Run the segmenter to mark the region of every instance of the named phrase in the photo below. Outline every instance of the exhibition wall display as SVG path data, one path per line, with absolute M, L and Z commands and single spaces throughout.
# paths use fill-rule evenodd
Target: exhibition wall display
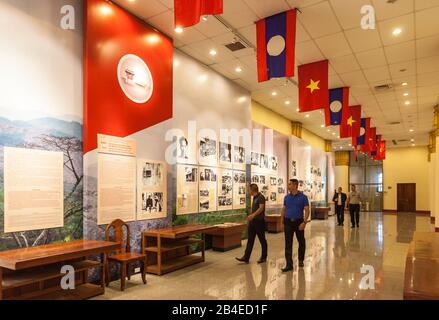
M 82 25 L 82 0 L 21 0 L 1 0 L 0 5 L 0 68 L 5 76 L 0 77 L 1 94 L 0 99 L 0 193 L 5 195 L 5 199 L 0 201 L 0 250 L 34 246 L 69 239 L 80 239 L 83 234 L 83 170 L 82 147 L 83 97 L 82 66 L 83 48 Z M 61 8 L 66 5 L 75 6 L 75 30 L 65 30 L 60 27 Z M 39 189 L 27 197 L 25 188 Z M 21 180 L 20 175 L 26 175 L 26 184 Z M 21 170 L 16 166 L 20 163 Z M 24 196 L 25 202 L 20 201 Z
M 299 190 L 303 191 L 305 195 L 307 195 L 310 201 L 315 202 L 326 202 L 327 198 L 326 192 L 327 184 L 327 163 L 328 165 L 327 153 L 313 148 L 303 140 L 293 136 L 289 138 L 289 179 L 299 179 Z

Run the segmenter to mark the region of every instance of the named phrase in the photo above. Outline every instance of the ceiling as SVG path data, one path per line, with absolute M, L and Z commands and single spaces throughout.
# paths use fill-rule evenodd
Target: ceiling
M 302 115 L 297 112 L 298 98 L 297 79 L 274 79 L 261 84 L 257 82 L 256 45 L 256 20 L 293 8 L 299 8 L 297 29 L 296 66 L 328 58 L 330 63 L 329 80 L 330 88 L 345 86 L 351 87 L 350 105 L 362 104 L 363 116 L 372 117 L 372 124 L 386 140 L 406 140 L 398 142 L 399 146 L 428 145 L 428 134 L 433 128 L 433 108 L 438 104 L 439 88 L 439 0 L 224 0 L 224 14 L 218 18 L 211 16 L 196 26 L 185 29 L 181 34 L 174 31 L 173 0 L 114 0 L 119 4 L 174 39 L 177 48 L 251 91 L 253 99 L 289 119 L 302 122 L 305 128 L 326 139 L 334 140 L 334 146 L 348 148 L 349 140 L 338 140 L 338 127 L 323 128 L 324 116 L 321 110 Z M 361 30 L 361 8 L 365 5 L 372 5 L 376 13 L 376 30 Z M 249 41 L 252 47 L 233 52 L 223 46 L 236 40 L 236 33 Z M 383 92 L 376 92 L 375 86 L 389 84 L 392 88 Z M 401 30 L 399 35 L 392 35 L 396 27 Z M 213 50 L 217 53 L 213 56 L 209 53 Z

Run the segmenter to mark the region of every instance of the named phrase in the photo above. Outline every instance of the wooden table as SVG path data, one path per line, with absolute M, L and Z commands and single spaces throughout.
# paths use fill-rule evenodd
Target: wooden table
M 142 251 L 147 257 L 147 262 L 146 271 L 150 273 L 161 275 L 198 263 L 205 261 L 205 247 L 204 234 L 217 228 L 215 226 L 194 224 L 195 225 L 185 225 L 162 229 L 142 231 Z M 201 256 L 195 254 L 192 248 L 195 245 L 201 246 Z M 201 234 L 201 238 L 195 238 L 192 236 Z
M 404 300 L 439 300 L 439 233 L 416 232 L 412 242 L 409 247 L 406 263 L 404 287 Z
M 0 252 L 0 300 L 22 300 L 26 299 L 49 300 L 81 300 L 104 294 L 105 290 L 105 267 L 107 263 L 107 254 L 115 250 L 120 245 L 114 242 L 80 240 L 64 243 L 57 243 L 41 246 L 11 250 Z M 63 290 L 60 285 L 62 277 L 66 275 L 61 273 L 61 268 L 66 265 L 70 265 L 75 269 L 75 290 Z M 88 270 L 93 268 L 100 268 L 100 285 L 95 285 L 88 282 Z M 100 256 L 100 261 L 88 260 L 89 256 Z
M 324 220 L 328 219 L 329 213 L 331 209 L 329 208 L 331 207 L 316 207 L 315 210 L 315 218 L 319 220 Z
M 242 234 L 246 228 L 246 224 L 240 223 L 228 223 L 220 225 L 215 225 L 216 229 L 211 230 L 206 232 L 206 235 L 212 236 L 212 249 L 215 251 L 219 251 L 224 252 L 241 247 Z
M 267 231 L 270 233 L 279 233 L 284 231 L 284 227 L 282 219 L 280 214 L 277 214 L 273 215 L 267 215 L 265 216 L 265 220 L 267 228 Z

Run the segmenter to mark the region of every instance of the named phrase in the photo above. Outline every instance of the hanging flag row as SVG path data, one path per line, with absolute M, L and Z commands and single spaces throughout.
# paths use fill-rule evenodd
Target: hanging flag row
M 370 128 L 371 118 L 361 118 L 361 105 L 349 106 L 349 87 L 329 89 L 329 60 L 324 60 L 298 66 L 299 112 L 308 112 L 323 109 L 325 114 L 325 122 L 326 126 L 338 125 L 340 130 L 340 138 L 351 138 L 356 155 L 360 152 L 367 153 L 376 160 L 384 160 L 386 152 L 386 141 L 382 140 L 381 135 L 377 135 L 376 128 Z M 297 10 L 294 9 L 267 17 L 256 22 L 258 81 L 264 82 L 274 78 L 295 77 L 295 50 L 296 42 Z M 223 0 L 174 0 L 175 26 L 183 28 L 196 25 L 204 15 L 218 15 L 223 13 Z

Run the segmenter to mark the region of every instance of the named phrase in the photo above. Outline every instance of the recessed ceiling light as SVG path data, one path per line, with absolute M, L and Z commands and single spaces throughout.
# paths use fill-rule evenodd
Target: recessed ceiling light
M 411 138 L 411 142 L 414 142 L 416 140 L 412 139 Z
M 299 112 L 300 112 L 300 108 L 297 108 L 296 111 Z
M 404 82 L 400 85 L 405 86 L 409 85 L 408 84 L 407 82 Z
M 414 144 L 412 144 L 412 147 L 417 146 Z
M 338 139 L 340 139 L 340 136 L 337 136 Z
M 327 132 L 330 132 L 330 129 L 327 129 Z
M 238 67 L 234 70 L 239 73 L 242 72 L 242 68 Z
M 400 28 L 395 28 L 392 32 L 393 35 L 396 36 L 400 35 L 402 31 Z
M 410 105 L 410 101 L 406 101 L 405 104 L 406 105 Z
M 332 135 L 335 135 L 335 132 L 333 132 Z
M 285 105 L 290 105 L 291 102 L 288 100 L 286 102 L 285 100 Z
M 213 48 L 211 51 L 210 49 L 210 55 L 214 56 L 218 54 L 217 53 Z
M 403 96 L 409 96 L 409 93 L 404 93 Z
M 207 16 L 203 16 L 202 19 L 203 21 L 207 21 L 208 20 Z
M 410 129 L 409 132 L 414 132 L 414 129 Z
M 349 147 L 352 147 L 352 144 L 349 144 Z
M 177 27 L 176 29 L 175 27 L 175 32 L 178 33 L 182 33 L 183 32 L 183 28 L 179 27 Z
M 304 117 L 309 118 L 310 116 L 310 114 L 306 114 L 306 116 Z
M 326 126 L 322 124 L 321 127 L 322 128 L 324 128 Z
M 275 91 L 273 91 L 272 94 L 272 96 L 277 96 L 277 92 Z

